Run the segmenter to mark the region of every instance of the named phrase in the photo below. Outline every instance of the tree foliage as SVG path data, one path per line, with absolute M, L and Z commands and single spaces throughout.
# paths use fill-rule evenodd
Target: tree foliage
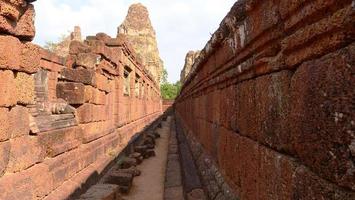
M 168 73 L 166 69 L 164 67 L 162 71 L 161 84 L 167 83 L 168 82 L 167 78 L 168 80 Z
M 168 82 L 167 80 L 168 76 L 168 71 L 167 73 L 166 69 L 163 69 L 163 71 L 160 88 L 161 90 L 161 94 L 163 99 L 166 100 L 172 100 L 176 98 L 178 96 L 181 89 L 181 82 L 179 81 L 173 84 Z
M 173 84 L 168 82 L 161 84 L 161 92 L 163 99 L 168 100 L 172 100 L 176 98 L 178 96 L 181 89 L 181 85 L 180 81 L 177 81 L 177 82 Z

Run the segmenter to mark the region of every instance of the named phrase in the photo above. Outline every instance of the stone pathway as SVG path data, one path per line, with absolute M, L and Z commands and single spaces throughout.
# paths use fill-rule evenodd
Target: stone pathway
M 184 200 L 184 189 L 183 187 L 181 161 L 175 121 L 173 117 L 170 116 L 163 120 L 154 131 L 145 133 L 137 144 L 134 144 L 134 153 L 130 153 L 129 157 L 124 157 L 118 164 L 111 168 L 109 172 L 95 185 L 90 188 L 85 194 L 81 195 L 80 200 L 156 200 Z M 150 149 L 149 145 L 153 145 L 154 150 Z
M 128 195 L 123 195 L 122 197 L 127 200 L 163 200 L 164 192 L 164 186 L 166 166 L 167 161 L 168 149 L 170 133 L 170 126 L 172 117 L 168 117 L 166 121 L 162 123 L 162 128 L 158 129 L 158 133 L 162 137 L 156 140 L 156 145 L 155 150 L 156 156 L 145 160 L 142 164 L 137 166 L 137 169 L 141 170 L 141 175 L 135 178 L 133 182 L 133 185 Z
M 180 161 L 178 149 L 178 144 L 176 134 L 175 121 L 176 120 L 172 119 L 171 124 L 171 129 L 169 143 L 168 159 L 166 172 L 165 187 L 164 200 L 184 200 L 183 193 L 182 179 L 181 172 Z

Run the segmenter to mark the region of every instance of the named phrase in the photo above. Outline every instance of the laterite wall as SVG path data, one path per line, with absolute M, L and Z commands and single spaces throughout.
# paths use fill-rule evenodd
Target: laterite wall
M 355 2 L 350 0 L 240 0 L 233 7 L 203 50 L 185 84 L 180 95 L 175 102 L 176 114 L 189 139 L 204 185 L 211 199 L 224 199 L 231 187 L 236 197 L 243 200 L 274 199 L 355 199 L 355 100 L 355 69 L 354 18 Z

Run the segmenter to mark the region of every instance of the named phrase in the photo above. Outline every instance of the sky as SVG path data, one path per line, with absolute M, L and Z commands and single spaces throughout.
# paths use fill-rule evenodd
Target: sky
M 158 47 L 165 66 L 168 72 L 168 81 L 173 83 L 180 79 L 180 73 L 184 65 L 186 53 L 191 50 L 198 50 L 202 49 L 216 30 L 224 17 L 237 0 L 142 0 L 138 1 L 134 0 L 39 0 L 34 3 L 36 11 L 36 36 L 34 42 L 40 45 L 44 45 L 46 41 L 56 42 L 64 34 L 70 33 L 73 29 L 75 25 L 80 25 L 83 36 L 94 35 L 99 32 L 103 32 L 115 38 L 117 32 L 117 28 L 123 21 L 131 4 L 140 2 L 148 8 L 150 14 L 150 18 L 157 34 Z

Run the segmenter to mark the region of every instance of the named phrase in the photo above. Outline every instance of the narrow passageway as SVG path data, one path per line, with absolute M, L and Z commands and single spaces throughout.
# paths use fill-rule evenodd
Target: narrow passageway
M 170 130 L 170 126 L 172 118 L 168 117 L 166 121 L 162 123 L 162 127 L 156 131 L 160 134 L 160 138 L 156 140 L 155 153 L 157 155 L 146 160 L 136 167 L 141 171 L 141 175 L 135 178 L 130 192 L 126 195 L 123 195 L 124 199 L 129 200 L 162 200 L 164 195 L 164 188 L 165 174 L 167 159 L 168 150 L 169 144 Z
M 151 128 L 147 130 L 127 147 L 127 152 L 120 157 L 117 161 L 107 172 L 96 185 L 91 186 L 85 193 L 80 196 L 81 200 L 99 200 L 103 199 L 108 200 L 184 200 L 184 193 L 182 173 L 183 172 L 179 149 L 179 143 L 177 137 L 174 117 L 165 115 Z

